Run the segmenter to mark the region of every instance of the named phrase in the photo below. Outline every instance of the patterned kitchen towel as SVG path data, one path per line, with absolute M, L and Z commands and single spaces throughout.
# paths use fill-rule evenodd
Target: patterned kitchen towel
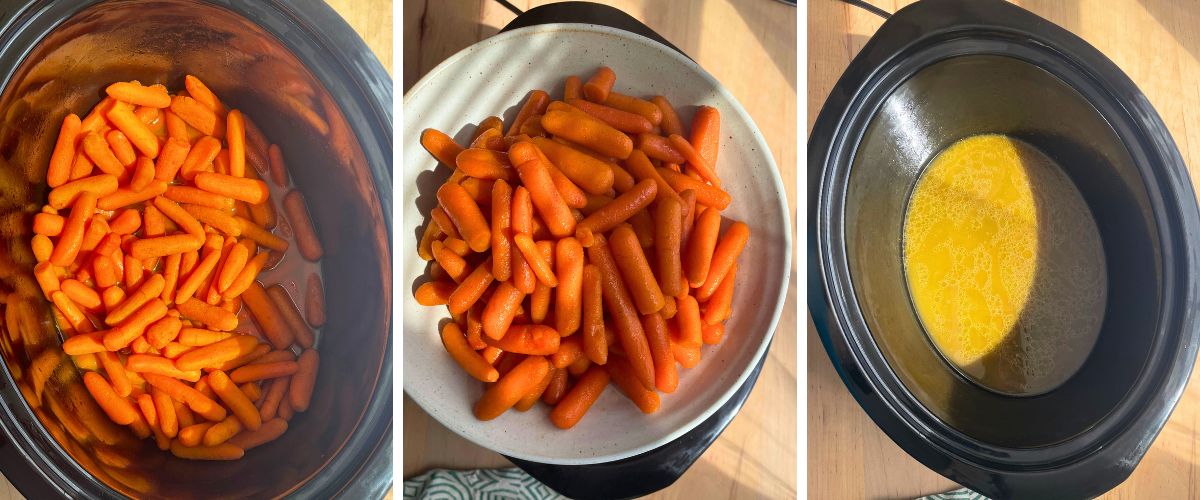
M 434 469 L 418 476 L 404 481 L 403 495 L 405 500 L 463 500 L 467 499 L 496 500 L 524 499 L 545 500 L 555 500 L 566 499 L 518 468 L 462 470 Z
M 981 494 L 966 488 L 959 489 L 939 494 L 930 495 L 920 498 L 916 500 L 989 500 L 988 498 Z

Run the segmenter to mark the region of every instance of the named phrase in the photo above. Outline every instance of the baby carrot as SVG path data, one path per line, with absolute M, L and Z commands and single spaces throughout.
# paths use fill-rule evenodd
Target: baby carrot
M 610 164 L 610 168 L 613 170 L 614 176 L 613 189 L 617 193 L 625 193 L 634 187 L 636 181 L 629 172 L 620 166 L 615 164 Z
M 568 381 L 568 373 L 566 369 L 555 369 L 551 371 L 551 379 L 542 394 L 542 402 L 551 406 L 555 405 L 561 400 L 562 396 L 566 393 Z
M 163 391 L 155 387 L 151 387 L 150 393 L 161 432 L 168 438 L 175 438 L 178 434 L 180 426 L 178 416 L 172 399 Z
M 242 177 L 238 177 L 212 172 L 198 172 L 194 178 L 194 182 L 197 187 L 208 192 L 253 204 L 263 203 L 269 197 L 269 190 L 266 184 L 261 180 Z
M 207 430 L 213 426 L 216 422 L 204 422 L 183 426 L 178 433 L 178 438 L 176 442 L 185 447 L 194 447 L 199 446 L 202 439 Z M 186 405 L 180 408 L 187 408 Z
M 61 290 L 75 303 L 87 309 L 97 309 L 101 304 L 101 297 L 95 290 L 74 279 L 67 279 L 60 283 Z
M 312 348 L 314 341 L 314 334 L 305 321 L 291 297 L 282 285 L 276 284 L 267 289 L 267 292 L 289 328 L 294 333 L 297 343 L 303 348 Z
M 538 158 L 520 164 L 516 167 L 522 181 L 529 192 L 529 197 L 543 219 L 546 223 L 551 234 L 558 237 L 568 236 L 574 232 L 576 222 L 570 212 L 569 208 L 555 186 L 548 169 Z M 530 143 L 518 143 L 528 145 L 532 148 L 536 148 Z
M 156 297 L 148 302 L 127 318 L 106 333 L 104 337 L 104 343 L 107 349 L 114 351 L 125 347 L 137 337 L 141 336 L 149 325 L 166 315 L 167 311 L 164 303 Z
M 115 393 L 122 397 L 126 397 L 130 395 L 132 388 L 129 378 L 116 353 L 107 351 L 96 353 Z
M 612 188 L 613 178 L 613 170 L 609 164 L 564 144 L 541 137 L 536 137 L 531 140 L 538 148 L 566 177 L 580 188 L 592 194 L 603 194 Z
M 210 88 L 198 78 L 192 75 L 185 75 L 185 88 L 190 96 L 210 110 L 219 116 L 225 116 L 227 112 L 224 106 Z
M 587 250 L 588 256 L 597 269 L 601 279 L 603 300 L 609 313 L 613 318 L 621 345 L 642 384 L 649 389 L 654 386 L 653 364 L 648 343 L 638 316 L 637 310 L 622 280 L 607 243 L 602 236 L 596 235 L 597 243 Z
M 74 114 L 69 114 L 63 120 L 56 143 L 55 147 L 51 155 L 47 172 L 47 183 L 51 188 L 55 188 L 66 183 L 70 178 L 72 166 L 76 156 L 76 140 L 81 128 L 80 118 Z
M 640 313 L 644 315 L 655 313 L 661 309 L 664 301 L 662 292 L 652 271 L 636 235 L 631 227 L 627 225 L 621 225 L 613 230 L 610 240 L 611 251 L 623 279 L 629 290 Z
M 83 381 L 89 392 L 101 408 L 112 421 L 120 425 L 129 425 L 137 419 L 136 410 L 128 400 L 116 393 L 112 386 L 99 374 L 95 372 L 84 372 Z
M 597 210 L 578 223 L 576 230 L 586 229 L 596 234 L 607 232 L 645 208 L 654 200 L 657 192 L 657 187 L 653 180 L 646 179 Z
M 277 349 L 285 349 L 291 345 L 294 339 L 294 334 L 287 326 L 286 322 L 282 315 L 277 309 L 261 285 L 255 282 L 250 285 L 242 295 L 243 301 L 263 333 Z M 239 384 L 247 380 L 238 380 Z
M 182 323 L 178 317 L 168 316 L 157 321 L 149 326 L 145 335 L 147 340 L 151 346 L 157 349 L 162 349 L 168 343 L 176 339 L 182 328 Z
M 89 193 L 98 198 L 116 192 L 118 188 L 118 181 L 115 175 L 101 174 L 68 182 L 51 190 L 48 196 L 49 206 L 60 210 L 72 205 L 85 193 Z
M 614 108 L 580 99 L 567 100 L 568 104 L 622 132 L 633 134 L 648 133 L 653 129 L 653 125 L 643 116 Z
M 507 333 L 519 307 L 524 298 L 525 294 L 514 287 L 510 280 L 500 283 L 485 307 L 483 315 L 483 325 L 484 333 L 493 340 L 497 340 L 501 338 Z
M 274 418 L 263 422 L 260 428 L 255 431 L 243 431 L 227 441 L 225 444 L 235 446 L 243 450 L 248 450 L 262 445 L 268 443 L 277 439 L 287 431 L 288 427 L 288 422 L 281 418 Z
M 669 297 L 673 297 L 679 294 L 681 286 L 681 246 L 682 206 L 681 201 L 673 198 L 659 200 L 653 212 L 655 233 L 655 241 L 654 245 L 656 256 L 658 283 L 663 294 Z
M 36 260 L 40 263 L 44 263 L 48 262 L 53 251 L 53 244 L 47 236 L 38 234 L 34 236 L 31 242 L 31 247 Z
M 582 97 L 582 84 L 581 80 L 578 76 L 570 75 L 564 81 L 563 100 L 579 98 Z
M 693 117 L 691 133 L 689 137 L 690 143 L 708 165 L 715 167 L 717 163 L 717 156 L 719 148 L 720 130 L 720 114 L 717 109 L 709 106 L 700 106 Z
M 84 135 L 81 144 L 84 152 L 97 168 L 107 174 L 119 176 L 124 173 L 124 166 L 115 156 L 108 143 L 101 135 L 96 132 L 91 132 Z
M 243 427 L 240 420 L 235 416 L 232 415 L 216 423 L 205 432 L 201 442 L 203 446 L 210 447 L 214 447 L 220 445 L 241 431 Z
M 52 251 L 50 261 L 56 266 L 65 267 L 74 262 L 79 252 L 82 242 L 85 224 L 91 217 L 96 208 L 97 196 L 91 192 L 82 192 L 74 203 L 59 238 Z
M 492 190 L 491 217 L 491 223 L 492 275 L 499 281 L 506 281 L 511 277 L 512 263 L 511 257 L 512 247 L 511 235 L 512 229 L 512 190 L 509 184 L 501 179 L 494 183 Z
M 597 365 L 590 368 L 552 410 L 550 414 L 551 421 L 558 427 L 562 429 L 568 429 L 576 425 L 590 407 L 599 397 L 608 384 L 610 379 L 608 372 L 602 367 Z
M 237 244 L 232 247 L 221 268 L 217 276 L 218 289 L 222 291 L 227 290 L 248 262 L 250 251 L 245 244 Z
M 654 103 L 634 97 L 610 91 L 603 103 L 608 106 L 631 113 L 640 115 L 647 119 L 652 125 L 657 126 L 661 123 L 662 117 L 662 111 Z
M 492 257 L 490 257 L 480 264 L 468 275 L 464 278 L 458 286 L 453 288 L 446 301 L 452 314 L 460 314 L 466 311 L 480 299 L 494 280 L 493 272 Z
M 487 149 L 477 148 L 465 149 L 456 156 L 455 164 L 462 172 L 468 176 L 481 179 L 492 180 L 502 179 L 508 181 L 514 180 L 516 176 L 509 161 L 508 154 Z
M 215 370 L 208 375 L 209 385 L 220 399 L 240 422 L 243 428 L 253 431 L 258 430 L 262 424 L 261 417 L 253 402 L 243 393 L 239 387 L 232 382 L 227 374 L 220 370 Z
M 681 164 L 685 162 L 686 158 L 672 146 L 670 140 L 666 137 L 648 133 L 639 134 L 635 142 L 635 147 L 639 150 L 643 151 L 647 157 L 664 162 L 674 164 Z
M 453 293 L 458 287 L 456 283 L 440 280 L 436 280 L 422 283 L 414 293 L 414 297 L 418 303 L 424 306 L 434 306 L 447 304 L 449 299 Z
M 681 193 L 689 189 L 695 191 L 697 202 L 714 208 L 718 210 L 724 210 L 729 204 L 731 200 L 730 195 L 718 187 L 706 184 L 689 176 L 663 168 L 657 168 L 659 174 L 677 191 Z
M 549 356 L 552 365 L 556 368 L 566 368 L 580 359 L 585 357 L 580 337 L 570 337 L 560 340 L 558 349 Z
M 477 252 L 482 252 L 488 249 L 491 243 L 491 234 L 488 224 L 479 207 L 461 185 L 452 183 L 446 183 L 438 190 L 437 197 L 441 206 L 451 218 L 454 224 L 473 250 Z
M 656 105 L 661 111 L 663 118 L 660 124 L 663 134 L 667 136 L 674 134 L 683 134 L 682 124 L 670 102 L 664 96 L 654 96 L 650 101 Z M 715 164 L 715 156 L 710 160 L 710 164 Z
M 554 373 L 558 370 L 550 369 L 540 382 L 531 387 L 529 391 L 520 398 L 513 408 L 521 412 L 527 411 L 540 399 L 552 380 Z
M 558 282 L 555 292 L 555 311 L 556 327 L 561 336 L 569 336 L 579 329 L 581 316 L 584 259 L 583 248 L 574 237 L 559 239 L 556 245 L 555 254 L 556 275 Z
M 191 97 L 185 96 L 174 96 L 170 106 L 171 111 L 188 125 L 208 136 L 216 136 L 221 134 L 218 117 L 212 109 Z
M 715 187 L 720 188 L 721 184 L 720 180 L 711 166 L 684 138 L 678 135 L 672 135 L 668 139 L 673 147 L 677 150 L 686 158 L 689 165 L 706 181 L 710 183 Z
M 626 159 L 633 148 L 633 142 L 628 136 L 604 122 L 584 113 L 577 113 L 560 110 L 554 110 L 546 113 L 542 118 L 541 123 L 547 132 L 588 148 L 601 154 L 620 159 Z
M 287 377 L 296 374 L 300 368 L 299 364 L 295 361 L 274 361 L 276 362 L 258 363 L 253 363 L 245 365 L 234 370 L 230 375 L 231 379 L 236 383 L 242 383 L 282 377 Z
M 302 412 L 308 409 L 314 388 L 319 364 L 319 353 L 312 349 L 305 349 L 297 360 L 299 368 L 296 374 L 292 377 L 289 388 L 288 398 L 292 408 L 297 412 Z
M 246 128 L 244 116 L 239 110 L 230 110 L 226 117 L 226 132 L 225 136 L 229 153 L 229 175 L 236 177 L 246 177 Z
M 655 370 L 655 387 L 660 391 L 667 393 L 673 392 L 678 387 L 678 376 L 673 355 L 671 351 L 671 342 L 668 327 L 664 318 L 658 313 L 643 316 L 643 324 L 650 348 Z
M 557 331 L 546 325 L 526 324 L 528 325 L 512 325 L 501 339 L 494 339 L 489 336 L 483 340 L 489 344 L 498 347 L 506 352 L 533 355 L 550 355 L 559 350 L 560 342 L 560 337 Z
M 147 106 L 155 108 L 165 108 L 170 106 L 171 98 L 168 94 L 166 88 L 158 85 L 152 86 L 145 86 L 132 82 L 118 82 L 110 85 L 105 89 L 108 96 L 117 100 L 140 106 Z
M 610 67 L 601 66 L 583 86 L 582 91 L 583 95 L 590 101 L 600 103 L 605 101 L 610 93 L 615 83 L 616 74 Z
M 549 263 L 540 253 L 532 239 L 526 234 L 520 233 L 513 236 L 514 242 L 533 272 L 540 282 L 549 287 L 554 287 L 558 286 L 558 280 L 553 271 Z
M 631 366 L 622 358 L 616 357 L 604 367 L 614 384 L 628 398 L 646 415 L 657 411 L 660 405 L 660 399 L 656 391 L 643 387 L 633 374 Z M 672 358 L 672 370 L 674 361 Z
M 290 381 L 290 378 L 277 378 L 272 380 L 268 381 L 270 385 L 259 409 L 261 418 L 265 422 L 275 419 L 281 402 L 286 398 Z
M 109 130 L 104 137 L 108 143 L 111 151 L 121 164 L 127 168 L 134 164 L 138 158 L 138 153 L 134 150 L 134 146 L 129 141 L 125 134 L 118 130 Z
M 481 420 L 490 420 L 496 418 L 515 404 L 537 384 L 542 381 L 550 369 L 549 363 L 544 356 L 528 356 L 488 388 L 477 402 L 474 408 L 475 416 Z
M 218 331 L 230 331 L 237 327 L 238 319 L 234 314 L 221 308 L 210 305 L 194 298 L 175 305 L 182 316 Z
M 108 111 L 107 116 L 110 122 L 112 122 L 142 154 L 151 159 L 157 158 L 159 152 L 159 143 L 157 138 L 147 125 L 136 116 L 128 105 L 118 104 Z
M 648 179 L 653 179 L 657 187 L 656 196 L 656 200 L 661 200 L 665 198 L 672 198 L 680 201 L 679 196 L 666 180 L 659 174 L 651 162 L 641 150 L 635 150 L 631 154 L 625 165 L 632 176 L 639 182 Z
M 545 91 L 539 90 L 532 90 L 516 116 L 506 132 L 504 136 L 513 136 L 519 134 L 522 126 L 531 116 L 544 113 L 549 101 L 549 96 Z
M 311 326 L 318 328 L 324 325 L 326 319 L 323 287 L 320 276 L 316 273 L 310 273 L 306 281 L 305 308 L 305 313 L 306 319 Z
M 292 190 L 285 195 L 283 202 L 283 208 L 286 215 L 291 224 L 296 241 L 301 254 L 306 259 L 312 261 L 319 260 L 323 254 L 323 250 L 305 203 L 304 199 L 298 190 Z
M 495 368 L 491 365 L 478 353 L 470 347 L 460 327 L 455 322 L 447 322 L 442 329 L 441 335 L 443 346 L 459 366 L 471 376 L 483 382 L 494 382 L 499 379 L 499 375 Z
M 423 147 L 441 163 L 453 169 L 456 165 L 455 157 L 465 149 L 460 146 L 451 138 L 443 132 L 431 128 L 423 130 L 420 141 Z
M 226 443 L 213 446 L 184 446 L 179 439 L 171 442 L 170 449 L 172 454 L 179 458 L 193 460 L 240 460 L 244 455 L 244 450 L 237 446 Z
M 602 288 L 601 279 L 598 268 L 592 264 L 587 264 L 582 270 L 582 315 L 581 324 L 583 348 L 587 358 L 597 364 L 602 365 L 606 363 L 608 355 L 608 345 L 606 339 L 603 317 Z
M 704 210 L 697 219 L 692 233 L 689 238 L 688 246 L 683 261 L 684 269 L 688 280 L 692 287 L 699 287 L 706 281 L 711 265 L 720 227 L 721 219 L 720 213 L 715 210 Z M 745 233 L 748 237 L 748 229 Z

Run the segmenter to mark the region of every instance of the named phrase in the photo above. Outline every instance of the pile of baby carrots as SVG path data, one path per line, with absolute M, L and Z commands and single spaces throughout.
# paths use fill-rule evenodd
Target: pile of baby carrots
M 577 76 L 566 77 L 562 100 L 553 101 L 546 91 L 533 89 L 508 127 L 495 115 L 482 121 L 466 149 L 438 130 L 424 130 L 421 144 L 453 172 L 439 191 L 417 253 L 430 263 L 429 279 L 415 290 L 416 301 L 427 306 L 446 305 L 453 319 L 443 326 L 440 337 L 447 351 L 466 372 L 488 386 L 473 408 L 477 418 L 489 421 L 513 407 L 525 412 L 539 400 L 552 407 L 549 419 L 561 429 L 573 428 L 612 381 L 643 413 L 654 413 L 660 406 L 659 392 L 672 393 L 678 385 L 677 364 L 689 369 L 700 361 L 702 345 L 720 343 L 730 311 L 738 259 L 750 235 L 746 224 L 734 221 L 721 233 L 722 212 L 732 202 L 716 173 L 720 118 L 718 110 L 702 105 L 695 113 L 688 137 L 672 105 L 662 95 L 646 100 L 613 91 L 617 74 L 602 66 L 585 83 Z
M 105 98 L 83 119 L 72 113 L 64 119 L 47 169 L 48 203 L 34 216 L 32 248 L 37 260 L 35 275 L 66 338 L 61 348 L 82 372 L 83 384 L 107 417 L 143 439 L 153 436 L 159 448 L 186 459 L 231 460 L 241 458 L 246 450 L 276 439 L 287 430 L 289 418 L 309 407 L 319 363 L 312 328 L 323 324 L 323 299 L 306 301 L 307 321 L 282 285 L 266 287 L 256 280 L 262 270 L 275 266 L 291 244 L 271 231 L 280 219 L 261 174 L 271 171 L 272 180 L 285 189 L 288 183 L 282 154 L 241 111 L 227 108 L 202 81 L 190 75 L 185 78 L 186 91 L 171 96 L 163 85 L 144 86 L 135 81 L 110 84 Z M 292 189 L 281 204 L 301 255 L 312 262 L 323 252 L 300 194 Z M 264 337 L 238 331 L 243 303 Z

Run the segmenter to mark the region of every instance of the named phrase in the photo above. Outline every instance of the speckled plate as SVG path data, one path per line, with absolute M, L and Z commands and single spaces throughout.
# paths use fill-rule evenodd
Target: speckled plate
M 404 306 L 404 387 L 409 396 L 445 426 L 477 444 L 515 458 L 550 464 L 579 465 L 619 460 L 657 448 L 688 432 L 722 406 L 741 386 L 767 348 L 782 309 L 792 252 L 784 189 L 772 156 L 760 132 L 735 98 L 708 73 L 681 54 L 647 38 L 621 30 L 586 24 L 546 24 L 502 33 L 467 48 L 441 63 L 409 91 L 403 100 L 403 164 L 400 237 L 403 285 L 408 292 Z M 563 78 L 573 74 L 586 79 L 600 64 L 612 67 L 618 76 L 614 90 L 639 96 L 665 95 L 676 107 L 682 121 L 688 125 L 697 105 L 710 105 L 722 112 L 721 144 L 717 169 L 734 200 L 723 216 L 748 223 L 753 234 L 740 259 L 733 318 L 727 323 L 725 340 L 717 346 L 705 346 L 701 363 L 693 369 L 681 369 L 679 388 L 673 394 L 664 394 L 659 412 L 645 416 L 613 387 L 607 390 L 575 428 L 565 432 L 551 425 L 544 404 L 524 413 L 511 411 L 490 422 L 479 422 L 471 408 L 483 391 L 482 384 L 467 376 L 444 351 L 436 325 L 449 314 L 443 307 L 422 307 L 411 298 L 428 265 L 414 252 L 429 210 L 436 205 L 435 192 L 450 172 L 429 155 L 418 142 L 421 130 L 432 127 L 446 132 L 465 145 L 481 120 L 493 114 L 511 120 L 530 89 L 539 88 L 560 99 Z

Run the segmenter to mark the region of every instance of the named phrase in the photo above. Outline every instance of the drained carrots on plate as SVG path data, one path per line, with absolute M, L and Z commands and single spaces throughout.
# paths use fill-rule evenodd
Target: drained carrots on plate
M 64 118 L 48 167 L 47 179 L 50 189 L 46 207 L 33 218 L 36 277 L 66 338 L 61 347 L 82 373 L 83 385 L 108 419 L 180 458 L 199 460 L 237 460 L 249 449 L 275 440 L 288 429 L 287 420 L 310 407 L 320 367 L 315 331 L 325 323 L 324 300 L 318 265 L 324 252 L 302 195 L 288 184 L 280 147 L 269 144 L 244 112 L 222 103 L 200 79 L 188 75 L 185 94 L 172 95 L 165 86 L 117 81 L 106 88 L 107 97 L 82 121 L 75 113 Z M 262 274 L 265 268 L 275 266 L 292 247 L 289 269 L 301 270 L 284 285 Z M 444 303 L 454 289 L 427 287 L 428 301 Z M 278 219 L 287 220 L 290 231 L 273 234 Z M 466 248 L 438 240 L 439 245 L 460 250 Z M 477 228 L 488 239 L 486 221 Z M 524 344 L 538 345 L 532 336 Z
M 548 416 L 554 425 L 567 430 L 578 423 L 611 382 L 644 414 L 660 409 L 660 393 L 673 393 L 681 381 L 679 367 L 691 368 L 701 361 L 703 346 L 722 342 L 731 310 L 738 259 L 751 235 L 748 224 L 721 216 L 733 200 L 717 175 L 720 117 L 718 109 L 701 105 L 689 125 L 683 122 L 665 96 L 640 97 L 622 93 L 614 69 L 600 66 L 593 74 L 566 77 L 561 99 L 537 88 L 528 93 L 511 125 L 492 115 L 481 121 L 470 144 L 460 145 L 444 132 L 426 128 L 420 142 L 446 170 L 417 250 L 430 265 L 428 278 L 415 287 L 415 298 L 422 306 L 446 306 L 452 320 L 441 325 L 440 336 L 449 356 L 469 375 L 488 386 L 473 408 L 477 419 L 490 421 L 512 408 L 525 412 L 540 400 L 552 408 Z M 59 221 L 46 218 L 42 226 L 52 233 Z

